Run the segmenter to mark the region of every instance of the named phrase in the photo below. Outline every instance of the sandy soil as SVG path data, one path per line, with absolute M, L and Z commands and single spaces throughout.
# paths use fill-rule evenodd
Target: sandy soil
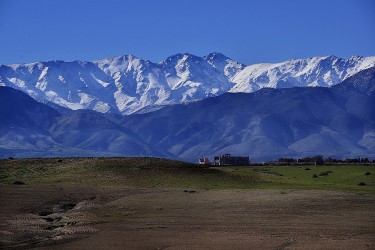
M 0 248 L 77 249 L 375 249 L 375 195 L 348 192 L 316 191 L 238 190 L 224 191 L 216 190 L 128 189 L 104 190 L 54 186 L 8 185 L 0 187 Z

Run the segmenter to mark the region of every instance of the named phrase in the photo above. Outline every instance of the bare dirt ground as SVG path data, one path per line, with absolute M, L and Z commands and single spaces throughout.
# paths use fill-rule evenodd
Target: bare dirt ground
M 0 248 L 75 249 L 359 249 L 375 249 L 375 195 L 355 192 L 316 191 L 238 190 L 223 191 L 219 190 L 146 189 L 104 189 L 94 188 L 90 189 L 64 186 L 22 185 L 1 185 L 0 190 Z

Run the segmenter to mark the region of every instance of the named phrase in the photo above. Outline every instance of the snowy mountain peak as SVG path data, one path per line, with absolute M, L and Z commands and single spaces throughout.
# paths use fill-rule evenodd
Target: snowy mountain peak
M 220 53 L 214 52 L 204 56 L 204 59 L 215 68 L 219 71 L 224 73 L 225 76 L 229 78 L 229 80 L 233 80 L 231 79 L 241 70 L 246 67 L 246 66 Z
M 364 57 L 360 55 L 354 55 L 350 57 L 349 60 L 354 60 L 355 61 L 363 59 Z
M 213 52 L 203 57 L 203 58 L 209 61 L 220 60 L 224 60 L 231 59 L 229 58 L 223 54 L 219 52 Z
M 161 64 L 182 63 L 180 62 L 197 63 L 202 61 L 204 60 L 200 57 L 187 53 L 179 53 L 174 55 L 173 55 L 169 57 L 165 60 L 160 63 Z
M 249 66 L 245 68 L 231 80 L 237 84 L 229 92 L 253 92 L 265 87 L 270 88 L 286 88 L 290 87 L 317 86 L 329 87 L 337 84 L 349 77 L 363 70 L 371 67 L 375 65 L 375 57 L 357 57 L 357 61 L 352 59 L 354 58 L 344 59 L 334 56 L 327 56 L 323 57 L 314 57 L 306 59 L 295 59 L 286 61 L 281 63 L 271 64 L 258 64 Z
M 26 64 L 0 65 L 0 86 L 8 86 L 21 90 L 39 101 L 53 103 L 71 109 L 89 109 L 101 112 L 112 112 L 124 114 L 129 114 L 146 110 L 153 110 L 166 105 L 196 101 L 227 92 L 253 92 L 263 88 L 282 88 L 312 86 L 319 86 L 330 87 L 365 69 L 375 66 L 375 57 L 353 56 L 347 60 L 333 56 L 315 57 L 304 59 L 291 59 L 287 61 L 273 64 L 256 64 L 247 66 L 232 59 L 220 53 L 215 52 L 202 57 L 197 56 L 187 53 L 176 54 L 159 63 L 155 63 L 141 59 L 133 55 L 116 56 L 90 62 L 79 61 L 67 62 L 59 60 Z
M 142 68 L 145 65 L 147 65 L 147 62 L 133 55 L 129 54 L 130 55 L 126 55 L 120 56 L 107 58 L 99 60 L 92 62 L 96 65 L 107 74 L 111 74 L 112 76 L 117 72 L 128 72 L 133 70 Z

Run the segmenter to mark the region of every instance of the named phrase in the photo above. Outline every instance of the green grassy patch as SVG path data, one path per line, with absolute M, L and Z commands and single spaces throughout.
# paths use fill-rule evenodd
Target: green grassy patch
M 21 182 L 25 184 L 47 184 L 116 187 L 163 188 L 188 188 L 211 189 L 311 189 L 344 190 L 375 192 L 375 166 L 293 166 L 231 167 L 207 168 L 183 162 L 154 158 L 66 158 L 58 159 L 26 159 L 0 160 L 0 184 L 14 185 Z
M 317 189 L 340 190 L 366 191 L 375 192 L 375 176 L 370 173 L 375 173 L 375 166 L 353 165 L 331 165 L 329 166 L 276 166 L 254 167 L 225 167 L 220 169 L 223 171 L 244 176 L 251 175 L 254 173 L 258 173 L 262 181 L 258 187 L 264 188 L 281 189 Z M 367 184 L 362 186 L 357 184 L 362 183 L 360 182 Z M 315 174 L 316 178 L 313 177 Z
M 222 189 L 237 188 L 247 188 L 254 187 L 259 181 L 256 173 L 251 174 L 244 176 L 233 175 L 224 171 L 206 168 L 192 164 L 176 161 L 154 158 L 70 158 L 60 161 L 57 159 L 28 159 L 6 160 L 0 161 L 0 183 L 5 184 L 11 184 L 16 181 L 20 181 L 26 184 L 63 184 L 89 186 L 118 187 L 137 187 L 150 188 L 154 187 L 163 188 L 218 188 Z

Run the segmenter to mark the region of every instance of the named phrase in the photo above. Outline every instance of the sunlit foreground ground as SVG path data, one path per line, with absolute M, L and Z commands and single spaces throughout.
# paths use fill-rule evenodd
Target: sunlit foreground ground
M 270 249 L 375 249 L 375 166 L 369 166 L 232 167 L 220 168 L 205 168 L 190 164 L 160 159 L 142 158 L 84 158 L 80 159 L 46 159 L 0 160 L 0 248 L 82 249 Z

